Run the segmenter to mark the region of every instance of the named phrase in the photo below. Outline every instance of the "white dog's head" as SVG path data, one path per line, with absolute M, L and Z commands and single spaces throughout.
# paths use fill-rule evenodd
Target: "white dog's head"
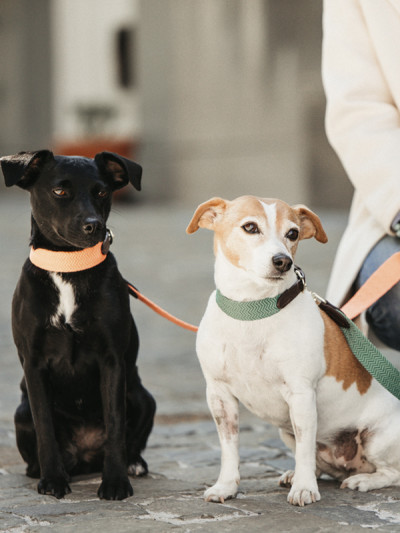
M 252 196 L 243 196 L 231 201 L 218 198 L 213 198 L 197 207 L 186 233 L 193 233 L 200 227 L 215 231 L 214 249 L 216 260 L 215 280 L 218 288 L 228 297 L 238 299 L 261 298 L 279 293 L 293 282 L 293 261 L 299 240 L 315 237 L 320 242 L 327 243 L 327 237 L 318 216 L 303 205 L 290 206 L 281 200 L 259 198 Z

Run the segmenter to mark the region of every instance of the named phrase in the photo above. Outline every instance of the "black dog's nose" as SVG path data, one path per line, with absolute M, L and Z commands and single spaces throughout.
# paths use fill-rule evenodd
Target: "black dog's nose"
M 99 229 L 100 229 L 104 226 L 103 225 L 99 219 L 92 217 L 85 219 L 83 226 L 82 225 L 83 232 L 89 235 L 93 234 L 94 233 Z
M 287 272 L 291 267 L 293 263 L 292 259 L 288 256 L 284 254 L 276 254 L 272 259 L 273 264 L 278 271 L 282 273 Z

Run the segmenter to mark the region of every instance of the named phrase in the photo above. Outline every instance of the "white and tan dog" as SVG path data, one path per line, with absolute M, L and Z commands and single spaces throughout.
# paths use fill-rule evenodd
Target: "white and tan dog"
M 304 289 L 278 313 L 258 320 L 242 321 L 225 314 L 217 304 L 215 291 L 211 296 L 197 335 L 197 352 L 207 384 L 207 401 L 218 430 L 222 453 L 220 474 L 216 484 L 204 492 L 206 501 L 221 502 L 236 495 L 239 483 L 238 426 L 238 401 L 261 418 L 279 427 L 282 440 L 295 452 L 295 470 L 287 472 L 280 477 L 280 485 L 291 485 L 288 502 L 301 506 L 320 500 L 316 477 L 323 472 L 343 481 L 341 487 L 366 491 L 400 483 L 400 402 L 378 383 L 360 364 L 350 350 L 341 330 L 316 304 L 310 292 Z M 217 289 L 227 298 L 241 302 L 260 300 L 282 294 L 297 283 L 293 260 L 299 241 L 313 237 L 324 243 L 327 239 L 318 216 L 304 206 L 290 206 L 279 200 L 243 196 L 231 202 L 215 197 L 198 207 L 187 229 L 189 234 L 201 227 L 215 231 L 215 280 Z

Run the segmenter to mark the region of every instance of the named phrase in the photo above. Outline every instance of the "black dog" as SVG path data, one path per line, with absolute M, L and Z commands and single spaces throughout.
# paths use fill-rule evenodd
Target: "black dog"
M 98 497 L 106 499 L 123 499 L 134 494 L 127 474 L 144 475 L 148 466 L 141 456 L 153 424 L 156 403 L 141 383 L 136 365 L 138 346 L 138 334 L 130 312 L 128 289 L 119 271 L 114 256 L 106 250 L 109 238 L 106 222 L 110 211 L 112 193 L 131 182 L 139 191 L 142 168 L 135 163 L 110 152 L 98 153 L 94 159 L 58 156 L 47 150 L 2 157 L 0 161 L 7 186 L 17 185 L 31 193 L 32 218 L 31 249 L 71 252 L 88 249 L 104 241 L 101 263 L 85 270 L 67 273 L 53 272 L 40 268 L 27 259 L 14 294 L 12 316 L 13 334 L 25 375 L 21 383 L 22 401 L 15 414 L 16 437 L 19 450 L 27 465 L 27 475 L 40 478 L 37 491 L 60 498 L 70 492 L 68 476 L 102 471 L 102 482 L 98 490 Z

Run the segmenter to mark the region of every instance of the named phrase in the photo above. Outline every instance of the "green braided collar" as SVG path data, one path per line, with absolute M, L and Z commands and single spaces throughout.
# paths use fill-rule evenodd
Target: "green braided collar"
M 258 320 L 269 317 L 277 313 L 285 307 L 305 289 L 306 285 L 304 272 L 299 267 L 295 265 L 294 270 L 297 280 L 291 287 L 280 294 L 273 297 L 247 302 L 243 302 L 232 300 L 225 296 L 217 289 L 216 294 L 216 301 L 221 310 L 230 317 L 242 321 L 249 321 Z
M 277 304 L 280 294 L 274 297 L 258 300 L 246 302 L 242 302 L 230 299 L 225 296 L 217 289 L 216 294 L 216 301 L 221 310 L 230 317 L 242 321 L 249 321 L 258 320 L 269 317 L 281 311 Z

